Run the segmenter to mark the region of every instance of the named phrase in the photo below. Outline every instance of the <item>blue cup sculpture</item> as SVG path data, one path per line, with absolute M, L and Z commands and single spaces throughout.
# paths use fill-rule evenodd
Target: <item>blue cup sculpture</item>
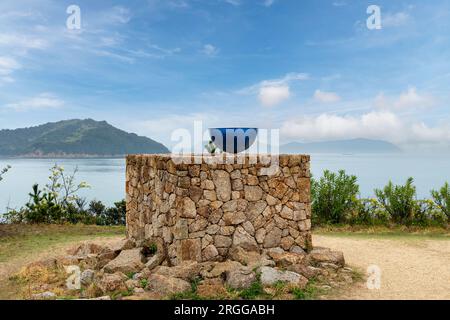
M 215 146 L 224 152 L 237 154 L 249 149 L 254 143 L 257 137 L 258 133 L 258 128 L 210 128 L 209 131 L 211 139 Z

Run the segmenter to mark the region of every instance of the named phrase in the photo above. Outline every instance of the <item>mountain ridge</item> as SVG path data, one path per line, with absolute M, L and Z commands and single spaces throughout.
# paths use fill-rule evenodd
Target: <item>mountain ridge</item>
M 41 125 L 23 128 L 13 129 L 4 129 L 0 130 L 0 156 L 23 157 L 54 157 L 58 156 L 65 157 L 88 157 L 97 156 L 102 157 L 113 156 L 121 156 L 134 153 L 168 153 L 169 151 L 164 145 L 149 138 L 126 132 L 111 125 L 105 121 L 98 121 L 91 119 L 72 119 L 53 122 L 49 122 Z
M 335 140 L 305 143 L 295 142 L 288 143 L 280 146 L 280 153 L 300 153 L 304 152 L 313 153 L 397 153 L 402 151 L 399 147 L 389 142 L 381 140 L 376 140 L 361 138 L 355 138 L 357 139 L 339 140 Z

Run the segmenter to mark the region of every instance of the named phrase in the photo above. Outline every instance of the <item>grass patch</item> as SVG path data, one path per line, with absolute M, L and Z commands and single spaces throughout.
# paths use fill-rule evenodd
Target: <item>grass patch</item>
M 125 235 L 125 227 L 121 226 L 113 226 L 77 225 L 10 225 L 0 224 L 0 262 L 5 262 L 13 258 L 18 258 L 30 255 L 30 254 L 44 251 L 55 245 L 67 244 L 73 242 Z
M 391 226 L 375 226 L 353 225 L 324 225 L 313 228 L 313 234 L 324 235 L 343 236 L 341 237 L 353 236 L 357 236 L 370 238 L 375 236 L 382 238 L 419 238 L 446 239 L 450 239 L 450 229 L 445 227 L 430 227 L 408 226 L 393 225 Z
M 170 300 L 204 300 L 197 293 L 198 284 L 200 283 L 202 279 L 200 278 L 195 278 L 191 283 L 191 290 L 186 291 L 181 293 L 178 293 L 174 294 L 169 297 Z
M 314 279 L 310 279 L 310 280 L 307 285 L 304 289 L 296 288 L 291 289 L 291 293 L 294 297 L 294 299 L 299 300 L 312 300 L 317 299 L 318 296 L 323 293 L 323 289 L 322 291 L 318 286 L 317 281 Z

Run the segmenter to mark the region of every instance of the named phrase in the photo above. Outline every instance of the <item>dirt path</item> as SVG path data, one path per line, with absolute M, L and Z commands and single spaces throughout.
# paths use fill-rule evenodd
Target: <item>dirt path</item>
M 421 239 L 404 237 L 388 239 L 351 236 L 316 235 L 312 238 L 314 245 L 327 247 L 337 250 L 343 251 L 347 264 L 360 270 L 365 274 L 368 266 L 377 265 L 381 270 L 381 288 L 377 290 L 368 290 L 365 281 L 344 292 L 340 292 L 331 297 L 338 299 L 450 299 L 450 241 L 443 239 Z

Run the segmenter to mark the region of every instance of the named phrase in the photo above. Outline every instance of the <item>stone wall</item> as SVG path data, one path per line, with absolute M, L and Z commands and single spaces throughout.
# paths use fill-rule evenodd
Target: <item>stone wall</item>
M 235 156 L 227 159 L 227 164 L 214 163 L 222 156 L 188 157 L 192 164 L 175 164 L 169 155 L 131 155 L 127 158 L 126 181 L 127 203 L 127 235 L 137 241 L 152 240 L 162 246 L 169 264 L 176 265 L 182 260 L 208 261 L 226 259 L 231 247 L 241 247 L 248 251 L 261 251 L 271 248 L 280 247 L 286 251 L 307 250 L 311 248 L 310 163 L 310 156 L 298 155 L 279 155 L 279 169 L 273 176 L 263 170 L 271 165 L 253 163 L 249 157 Z

